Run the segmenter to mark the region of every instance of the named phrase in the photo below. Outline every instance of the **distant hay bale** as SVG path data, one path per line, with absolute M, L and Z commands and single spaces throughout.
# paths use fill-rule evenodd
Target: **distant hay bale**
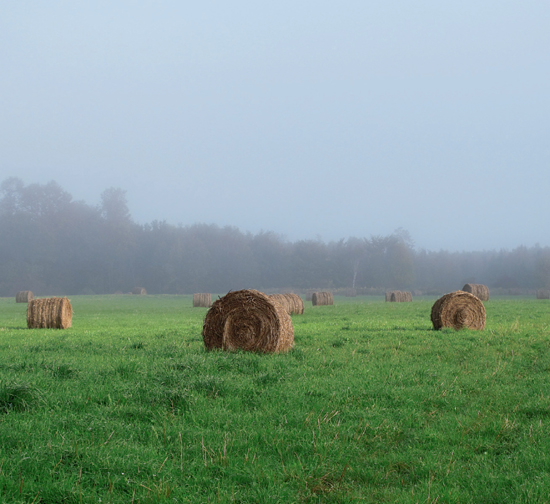
M 444 327 L 452 327 L 458 330 L 463 328 L 481 330 L 485 327 L 486 313 L 484 305 L 478 297 L 470 293 L 463 291 L 456 291 L 451 293 L 446 294 L 437 300 L 432 307 L 431 315 L 431 319 L 434 329 L 438 330 Z
M 269 294 L 268 297 L 271 300 L 277 303 L 289 314 L 291 313 L 291 308 L 289 304 L 288 298 L 283 294 Z
M 480 284 L 474 284 L 466 283 L 462 289 L 465 292 L 471 293 L 477 297 L 482 301 L 489 301 L 489 289 L 486 285 Z
M 54 297 L 50 298 L 34 299 L 29 302 L 27 310 L 27 328 L 47 328 L 66 329 L 71 327 L 73 313 L 71 303 L 67 298 Z
M 325 305 L 332 305 L 334 304 L 333 300 L 333 296 L 331 292 L 314 292 L 312 295 L 312 305 L 314 306 Z
M 306 294 L 306 301 L 312 301 L 312 299 L 313 293 L 316 291 L 307 291 Z
M 390 291 L 386 293 L 386 301 L 393 302 L 412 302 L 412 296 L 411 292 L 404 291 L 400 291 L 396 290 L 398 291 Z
M 32 291 L 21 291 L 16 294 L 16 303 L 27 303 L 34 299 L 34 295 L 33 295 Z
M 290 308 L 290 313 L 293 314 L 300 314 L 300 315 L 304 313 L 304 305 L 303 301 L 299 295 L 291 293 L 284 294 L 288 301 Z
M 291 349 L 294 343 L 294 335 L 292 323 L 290 316 L 282 305 L 257 290 L 242 290 L 231 292 L 215 301 L 207 313 L 204 321 L 202 335 L 206 349 L 240 350 L 270 353 L 286 352 Z
M 137 295 L 146 295 L 147 293 L 146 289 L 142 287 L 135 287 L 132 292 L 132 294 Z
M 272 294 L 268 295 L 269 298 L 277 302 L 290 314 L 304 314 L 304 305 L 302 299 L 297 294 L 289 293 L 285 293 L 283 294 Z
M 550 299 L 550 290 L 548 289 L 538 289 L 536 292 L 536 298 L 539 299 Z
M 212 305 L 211 294 L 209 293 L 195 293 L 193 296 L 193 307 L 209 307 Z

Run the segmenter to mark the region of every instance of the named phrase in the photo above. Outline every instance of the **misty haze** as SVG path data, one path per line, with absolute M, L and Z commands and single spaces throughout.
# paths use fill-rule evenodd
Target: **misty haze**
M 465 252 L 429 251 L 415 248 L 413 238 L 407 230 L 399 229 L 385 236 L 359 236 L 335 241 L 307 240 L 289 241 L 272 232 L 246 233 L 235 227 L 200 224 L 179 227 L 160 220 L 141 225 L 134 222 L 128 208 L 125 190 L 111 187 L 101 193 L 101 204 L 94 206 L 76 200 L 56 182 L 26 185 L 19 178 L 8 178 L 0 184 L 0 260 L 3 266 L 0 272 L 0 296 L 12 296 L 20 290 L 30 290 L 39 294 L 105 294 L 131 291 L 137 286 L 145 288 L 148 293 L 189 294 L 196 292 L 223 292 L 244 288 L 264 290 L 296 290 L 327 289 L 343 293 L 350 290 L 362 294 L 381 294 L 390 289 L 416 290 L 424 294 L 435 294 L 460 289 L 466 283 L 486 284 L 499 293 L 515 294 L 550 286 L 550 247 L 518 247 L 512 250 Z
M 197 223 L 232 228 L 231 238 L 247 242 L 273 232 L 286 255 L 301 242 L 319 241 L 332 258 L 334 245 L 343 239 L 391 236 L 397 228 L 408 230 L 418 250 L 481 253 L 483 257 L 524 247 L 534 254 L 535 246 L 550 247 L 550 152 L 548 148 L 550 59 L 550 5 L 544 2 L 465 2 L 450 4 L 432 1 L 375 3 L 353 0 L 344 5 L 307 1 L 263 4 L 252 2 L 193 4 L 171 1 L 137 4 L 124 0 L 68 6 L 55 2 L 35 6 L 24 2 L 5 2 L 0 8 L 0 97 L 0 181 L 16 176 L 29 186 L 55 181 L 75 199 L 96 206 L 104 189 L 115 187 L 124 189 L 132 222 L 144 226 L 141 239 L 153 232 L 152 222 L 168 223 L 171 234 L 182 237 Z M 468 268 L 456 276 L 480 276 Z M 486 279 L 496 281 L 502 274 L 494 272 Z

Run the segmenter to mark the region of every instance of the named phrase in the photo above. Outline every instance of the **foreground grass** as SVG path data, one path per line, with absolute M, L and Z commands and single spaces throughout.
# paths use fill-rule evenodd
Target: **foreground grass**
M 550 303 L 533 299 L 499 299 L 487 301 L 487 325 L 485 331 L 432 331 L 429 315 L 435 297 L 408 303 L 385 303 L 379 298 L 336 298 L 336 306 L 314 307 L 307 303 L 305 315 L 293 316 L 296 344 L 292 352 L 277 356 L 203 351 L 201 328 L 206 309 L 192 308 L 190 296 L 76 296 L 71 299 L 75 311 L 71 330 L 26 330 L 25 304 L 15 304 L 13 299 L 0 299 L 0 503 L 176 502 L 311 503 L 315 502 L 418 503 L 519 503 L 550 502 L 550 326 Z

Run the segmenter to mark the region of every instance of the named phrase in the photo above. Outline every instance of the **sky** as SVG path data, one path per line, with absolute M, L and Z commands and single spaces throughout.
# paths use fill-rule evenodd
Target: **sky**
M 387 236 L 399 228 L 409 231 L 417 249 L 467 251 L 511 249 L 521 246 L 550 246 L 550 2 L 495 0 L 341 1 L 311 0 L 183 2 L 179 0 L 70 2 L 21 0 L 0 5 L 0 182 L 15 175 L 28 184 L 55 181 L 77 200 L 96 205 L 105 189 L 116 186 L 125 190 L 132 219 L 142 224 L 157 220 L 179 225 L 202 223 L 236 227 L 245 232 L 271 231 L 291 241 L 306 239 L 337 240 L 350 237 Z

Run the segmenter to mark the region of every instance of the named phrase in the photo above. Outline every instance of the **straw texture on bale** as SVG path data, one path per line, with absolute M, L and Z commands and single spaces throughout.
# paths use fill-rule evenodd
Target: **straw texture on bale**
M 304 305 L 302 299 L 298 295 L 291 293 L 286 293 L 284 294 L 272 294 L 268 295 L 269 298 L 277 302 L 290 314 L 304 314 Z
M 204 321 L 202 334 L 204 343 L 207 349 L 239 350 L 270 353 L 284 352 L 290 350 L 294 343 L 294 335 L 292 323 L 290 316 L 280 304 L 259 291 L 253 290 L 232 291 L 215 301 L 207 313 Z
M 290 313 L 293 314 L 300 314 L 300 315 L 304 313 L 304 305 L 303 301 L 299 295 L 292 293 L 286 293 L 285 296 L 287 297 L 290 308 Z
M 333 296 L 331 292 L 316 292 L 312 294 L 312 304 L 313 306 L 324 305 L 333 305 Z
M 458 330 L 463 328 L 481 330 L 485 327 L 486 313 L 484 305 L 478 297 L 472 294 L 462 291 L 456 291 L 451 293 L 446 294 L 437 300 L 432 307 L 431 315 L 431 319 L 434 329 L 438 330 L 444 327 L 451 327 Z
M 33 295 L 32 291 L 21 291 L 16 294 L 16 303 L 27 303 L 34 299 L 34 295 Z
M 66 329 L 71 327 L 73 313 L 71 303 L 67 298 L 54 297 L 52 298 L 34 299 L 29 302 L 27 310 L 27 324 L 28 328 L 47 328 Z
M 283 294 L 269 294 L 268 297 L 270 300 L 275 302 L 279 304 L 286 312 L 290 314 L 291 313 L 290 308 L 290 306 L 287 297 Z
M 146 295 L 147 293 L 146 289 L 142 287 L 137 287 L 133 289 L 132 294 L 137 295 Z
M 386 292 L 386 301 L 391 302 L 412 302 L 412 292 L 400 291 L 396 290 L 398 291 L 392 291 Z
M 536 293 L 536 298 L 539 299 L 550 299 L 550 290 L 546 289 L 538 289 Z
M 195 293 L 193 296 L 193 307 L 210 307 L 212 304 L 211 298 L 211 294 L 209 293 Z
M 462 289 L 464 291 L 472 294 L 479 298 L 481 301 L 485 301 L 489 300 L 489 289 L 486 285 L 480 284 L 474 284 L 466 283 Z

